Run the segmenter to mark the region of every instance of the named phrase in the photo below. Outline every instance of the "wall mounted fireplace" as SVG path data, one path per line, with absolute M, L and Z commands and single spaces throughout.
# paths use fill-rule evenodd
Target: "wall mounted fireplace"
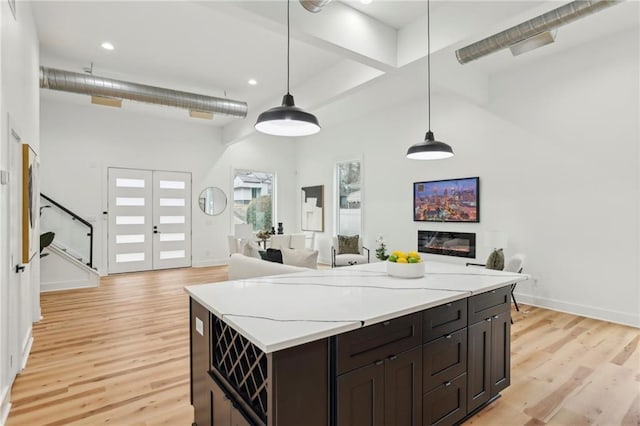
M 475 258 L 476 254 L 476 233 L 454 232 L 432 231 L 426 231 L 418 230 L 418 252 L 470 258 Z

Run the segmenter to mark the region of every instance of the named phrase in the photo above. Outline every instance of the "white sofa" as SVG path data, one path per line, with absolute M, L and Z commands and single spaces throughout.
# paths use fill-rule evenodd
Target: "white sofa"
M 260 259 L 243 255 L 243 254 L 236 253 L 231 255 L 228 266 L 228 280 L 238 280 L 257 277 L 292 273 L 297 272 L 308 271 L 309 268 L 267 261 Z

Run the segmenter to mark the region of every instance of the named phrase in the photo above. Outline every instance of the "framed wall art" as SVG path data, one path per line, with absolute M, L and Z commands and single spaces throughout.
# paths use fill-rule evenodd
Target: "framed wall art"
M 302 187 L 301 202 L 301 210 L 302 214 L 301 221 L 301 229 L 304 231 L 311 231 L 324 232 L 324 185 L 318 185 L 316 186 Z
M 39 214 L 37 205 L 39 196 L 38 179 L 38 164 L 36 154 L 28 144 L 23 144 L 22 147 L 22 263 L 28 263 L 39 250 L 39 237 L 36 232 L 36 228 Z

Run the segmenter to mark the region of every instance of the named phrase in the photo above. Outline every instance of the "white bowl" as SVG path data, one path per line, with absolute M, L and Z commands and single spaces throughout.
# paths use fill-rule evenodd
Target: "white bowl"
M 387 261 L 387 271 L 388 275 L 401 278 L 419 278 L 424 276 L 425 272 L 425 266 L 424 262 L 416 263 L 401 263 L 391 262 Z

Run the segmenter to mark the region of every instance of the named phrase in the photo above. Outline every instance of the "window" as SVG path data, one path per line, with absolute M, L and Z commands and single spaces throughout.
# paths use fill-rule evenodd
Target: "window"
M 362 230 L 361 227 L 361 162 L 359 161 L 350 161 L 338 163 L 336 168 L 337 172 L 336 178 L 338 188 L 337 192 L 338 196 L 337 204 L 338 208 L 337 215 L 337 234 L 342 235 L 360 235 Z
M 236 170 L 234 175 L 233 188 L 234 199 L 233 210 L 233 218 L 234 224 L 251 224 L 254 231 L 263 230 L 270 230 L 273 225 L 273 190 L 274 174 L 272 173 L 244 170 Z

